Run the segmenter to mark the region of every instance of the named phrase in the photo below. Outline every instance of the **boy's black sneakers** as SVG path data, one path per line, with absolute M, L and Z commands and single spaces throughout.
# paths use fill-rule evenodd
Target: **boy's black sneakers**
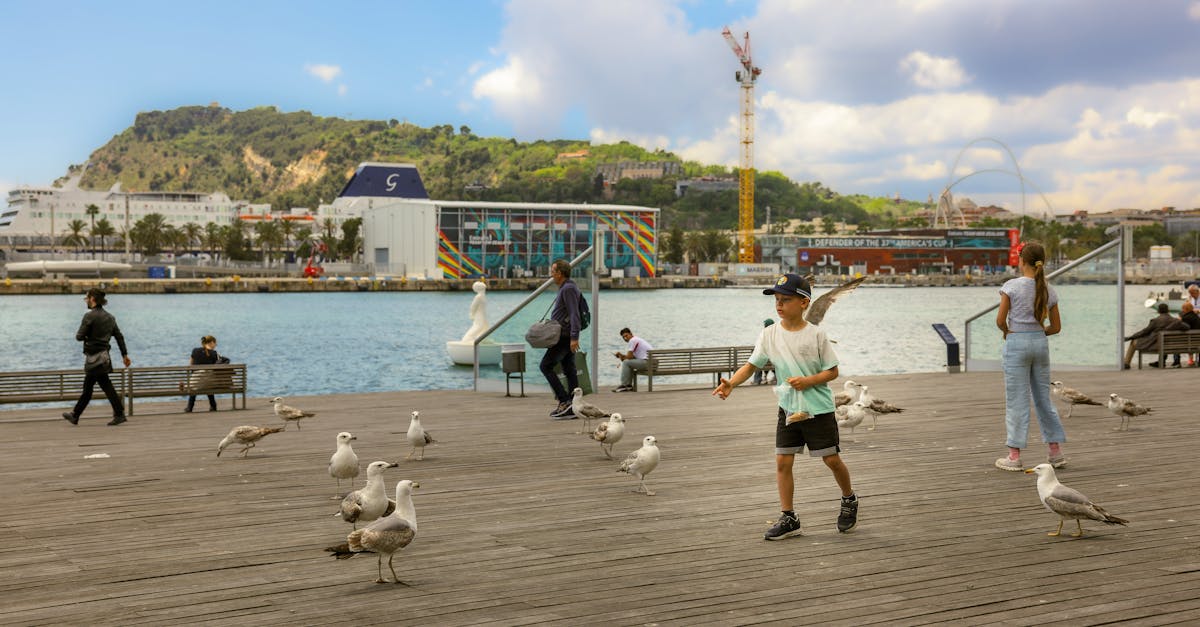
M 777 523 L 767 530 L 763 539 L 770 541 L 780 540 L 797 535 L 801 535 L 801 524 L 797 517 L 782 513 Z
M 837 527 L 840 532 L 847 532 L 851 530 L 856 526 L 857 521 L 858 499 L 850 500 L 843 498 L 841 504 L 839 515 L 837 521 Z

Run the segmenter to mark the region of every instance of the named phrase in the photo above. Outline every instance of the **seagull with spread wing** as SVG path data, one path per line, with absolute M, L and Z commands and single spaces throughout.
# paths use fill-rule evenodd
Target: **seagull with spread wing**
M 584 419 L 584 433 L 591 433 L 590 421 L 604 419 L 610 417 L 612 414 L 598 407 L 587 401 L 583 400 L 583 390 L 579 387 L 573 388 L 572 406 L 572 410 L 575 416 Z
M 1069 405 L 1068 411 L 1063 418 L 1069 418 L 1075 405 L 1088 405 L 1103 406 L 1104 404 L 1096 401 L 1075 389 L 1066 387 L 1062 381 L 1053 381 L 1051 384 L 1051 394 Z
M 805 315 L 805 321 L 819 326 L 831 305 L 840 297 L 851 292 L 867 279 L 865 275 L 851 280 L 825 293 L 813 300 Z M 805 280 L 811 285 L 811 274 Z

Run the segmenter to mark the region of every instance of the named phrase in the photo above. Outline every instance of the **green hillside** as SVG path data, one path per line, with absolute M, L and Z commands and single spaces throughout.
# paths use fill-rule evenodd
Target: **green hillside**
M 584 140 L 558 140 L 524 143 L 505 138 L 476 136 L 466 125 L 456 129 L 448 125 L 425 128 L 397 121 L 354 121 L 263 107 L 237 112 L 215 105 L 139 113 L 131 126 L 92 154 L 81 186 L 92 189 L 106 189 L 119 180 L 125 190 L 156 190 L 223 191 L 231 197 L 258 203 L 269 202 L 276 211 L 333 201 L 356 166 L 365 161 L 416 163 L 432 198 L 535 202 L 604 202 L 661 207 L 664 225 L 693 229 L 736 228 L 737 191 L 690 193 L 679 199 L 675 195 L 676 179 L 708 175 L 735 176 L 724 167 L 685 161 L 666 151 L 648 151 L 628 143 L 593 145 Z M 758 173 L 756 189 L 756 218 L 761 225 L 769 204 L 773 223 L 795 217 L 827 216 L 853 223 L 887 224 L 893 215 L 920 205 L 898 205 L 885 199 L 841 196 L 818 183 L 797 183 L 776 172 Z M 681 163 L 682 175 L 615 182 L 611 199 L 604 196 L 597 165 L 623 161 L 672 161 Z M 583 157 L 559 158 L 561 154 L 587 151 Z

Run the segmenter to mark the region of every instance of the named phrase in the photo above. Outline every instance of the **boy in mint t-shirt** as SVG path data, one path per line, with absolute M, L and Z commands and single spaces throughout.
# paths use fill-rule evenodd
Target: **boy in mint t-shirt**
M 774 295 L 780 323 L 763 328 L 750 359 L 729 380 L 722 378 L 712 394 L 723 399 L 769 361 L 774 364 L 778 384 L 774 387 L 778 398 L 776 436 L 776 478 L 782 512 L 778 522 L 765 533 L 765 540 L 778 540 L 801 534 L 801 525 L 793 509 L 794 480 L 792 471 L 795 455 L 807 447 L 810 456 L 820 457 L 831 471 L 842 493 L 841 505 L 837 525 L 839 532 L 848 532 L 856 526 L 858 502 L 852 487 L 849 470 L 839 456 L 840 438 L 834 414 L 835 404 L 828 383 L 838 377 L 837 357 L 825 333 L 815 325 L 807 323 L 804 316 L 811 302 L 811 288 L 803 278 L 795 274 L 786 274 L 779 277 L 773 287 L 764 290 L 765 295 Z

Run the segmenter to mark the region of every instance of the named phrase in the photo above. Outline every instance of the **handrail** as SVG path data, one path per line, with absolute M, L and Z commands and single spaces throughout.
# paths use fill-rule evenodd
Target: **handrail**
M 532 293 L 498 321 L 476 338 L 473 344 L 473 389 L 478 392 L 479 372 L 479 344 L 536 298 L 553 284 L 554 278 L 549 278 Z M 592 254 L 594 247 L 590 246 L 569 263 L 572 269 Z
M 1115 247 L 1120 247 L 1122 237 L 1118 237 L 1106 243 L 1046 276 L 1048 281 L 1068 271 L 1073 269 Z M 971 352 L 970 323 L 976 319 L 998 308 L 1000 304 L 997 302 L 966 319 L 964 323 L 964 354 L 963 358 L 964 370 L 969 368 Z M 1123 328 L 1123 314 L 1124 268 L 1123 259 L 1119 259 L 1118 266 L 1118 310 L 1120 314 L 1121 328 Z

